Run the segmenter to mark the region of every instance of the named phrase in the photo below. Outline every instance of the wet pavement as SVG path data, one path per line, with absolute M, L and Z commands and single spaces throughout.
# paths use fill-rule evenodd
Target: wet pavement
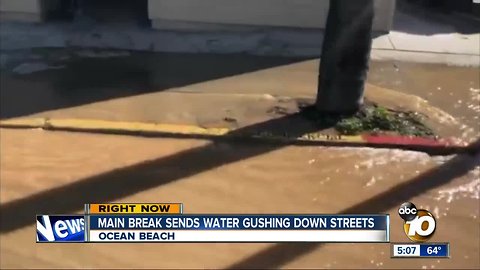
M 273 58 L 268 58 L 239 55 L 232 56 L 191 54 L 139 53 L 133 53 L 125 51 L 65 50 L 36 50 L 30 54 L 14 54 L 3 55 L 4 61 L 1 77 L 1 102 L 0 117 L 7 118 L 30 115 L 36 113 L 61 109 L 103 101 L 151 93 L 158 93 L 180 87 L 223 78 L 292 63 L 299 59 Z
M 424 64 L 373 62 L 372 67 L 372 71 L 369 75 L 369 81 L 373 84 L 420 97 L 426 100 L 434 107 L 440 108 L 454 117 L 461 123 L 459 136 L 465 139 L 472 141 L 480 136 L 480 70 L 477 68 L 458 67 Z
M 431 157 L 423 153 L 395 150 L 285 146 L 236 143 L 214 143 L 202 140 L 156 139 L 120 136 L 26 130 L 0 129 L 1 239 L 2 268 L 63 268 L 68 267 L 107 268 L 196 268 L 318 268 L 479 268 L 480 232 L 480 156 Z M 239 55 L 229 56 L 157 54 L 134 54 L 130 52 L 81 50 L 76 52 L 42 51 L 27 56 L 12 55 L 2 63 L 0 118 L 31 116 L 98 118 L 113 120 L 160 121 L 224 126 L 226 117 L 237 119 L 240 126 L 263 122 L 296 111 L 296 98 L 311 99 L 315 94 L 317 60 L 250 57 Z M 140 244 L 133 249 L 128 245 L 39 245 L 34 243 L 32 217 L 39 213 L 80 213 L 85 202 L 146 202 L 183 201 L 187 213 L 391 213 L 391 242 L 407 242 L 396 209 L 406 200 L 434 212 L 439 224 L 432 241 L 452 243 L 451 260 L 390 260 L 390 246 L 385 244 L 207 244 Z M 442 117 L 450 114 L 459 125 L 444 123 L 450 130 L 460 125 L 456 134 L 470 140 L 478 139 L 477 108 L 480 83 L 477 69 L 374 62 L 369 76 L 368 97 L 399 106 L 431 112 L 440 107 Z M 428 100 L 429 105 L 411 95 Z
M 77 267 L 99 268 L 106 267 L 178 268 L 273 267 L 301 268 L 316 267 L 376 267 L 413 268 L 430 267 L 477 268 L 480 264 L 478 257 L 480 228 L 478 203 L 480 188 L 478 173 L 479 157 L 431 157 L 421 153 L 395 150 L 351 149 L 312 147 L 285 147 L 239 144 L 216 144 L 195 140 L 151 139 L 117 136 L 23 130 L 1 130 L 1 137 L 2 267 L 15 268 L 44 267 L 48 268 Z M 94 201 L 142 202 L 183 201 L 187 213 L 310 213 L 371 212 L 392 214 L 391 240 L 406 242 L 400 219 L 395 213 L 398 206 L 406 199 L 432 211 L 438 219 L 438 228 L 432 241 L 450 241 L 452 248 L 452 258 L 448 260 L 391 260 L 388 244 L 331 244 L 321 245 L 295 244 L 291 245 L 273 244 L 141 244 L 132 250 L 130 246 L 117 244 L 101 245 L 39 245 L 34 243 L 32 216 L 38 213 L 64 213 L 81 212 L 83 203 Z M 9 215 L 16 216 L 12 219 L 2 218 Z M 365 250 L 369 250 L 371 255 L 365 255 Z
M 234 119 L 241 126 L 267 120 L 273 116 L 265 113 L 275 111 L 286 114 L 298 111 L 297 100 L 302 99 L 313 102 L 316 92 L 318 61 L 293 58 L 279 58 L 238 55 L 216 55 L 144 53 L 110 50 L 61 50 L 41 49 L 28 53 L 22 52 L 3 54 L 0 99 L 0 117 L 4 119 L 23 116 L 77 118 L 90 118 L 112 120 L 230 126 L 224 119 Z M 372 62 L 366 93 L 368 99 L 390 107 L 400 107 L 404 110 L 412 110 L 427 115 L 431 121 L 427 121 L 440 136 L 453 136 L 468 141 L 473 141 L 479 136 L 480 128 L 477 123 L 480 111 L 480 79 L 477 68 L 447 67 L 447 66 L 390 62 Z

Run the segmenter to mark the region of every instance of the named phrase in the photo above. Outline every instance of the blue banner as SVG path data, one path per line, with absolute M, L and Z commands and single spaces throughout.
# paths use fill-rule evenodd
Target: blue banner
M 436 244 L 421 244 L 420 247 L 420 257 L 449 257 L 449 244 L 443 243 L 445 244 L 440 244 L 434 243 Z
M 273 230 L 388 230 L 389 215 L 170 215 L 166 216 L 158 215 L 90 215 L 90 229 L 95 230 L 156 230 L 160 229 L 165 230 Z

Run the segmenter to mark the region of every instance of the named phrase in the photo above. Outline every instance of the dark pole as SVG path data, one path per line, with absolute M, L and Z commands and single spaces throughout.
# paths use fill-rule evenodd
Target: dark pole
M 348 113 L 357 111 L 363 103 L 364 86 L 369 66 L 369 62 L 372 40 L 372 28 L 374 13 L 374 0 L 330 0 L 330 5 L 322 50 L 318 88 L 316 106 L 319 111 L 330 113 Z

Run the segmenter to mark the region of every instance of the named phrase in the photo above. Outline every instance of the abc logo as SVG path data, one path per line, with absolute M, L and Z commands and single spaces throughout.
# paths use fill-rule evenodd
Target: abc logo
M 435 231 L 436 227 L 436 221 L 433 215 L 429 211 L 421 209 L 417 209 L 413 203 L 407 202 L 402 204 L 398 211 L 399 215 L 404 221 L 404 230 L 406 234 L 409 239 L 415 242 L 424 242 L 430 239 L 433 235 Z

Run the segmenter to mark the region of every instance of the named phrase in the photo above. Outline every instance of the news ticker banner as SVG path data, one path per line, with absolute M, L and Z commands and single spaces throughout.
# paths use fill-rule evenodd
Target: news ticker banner
M 418 244 L 412 243 L 395 243 L 391 244 L 392 258 L 450 258 L 450 247 L 449 243 L 422 243 Z
M 384 243 L 389 242 L 389 215 L 255 215 L 183 214 L 183 204 L 90 204 L 85 206 L 85 215 L 37 215 L 37 242 L 124 242 L 183 242 L 187 243 L 202 242 L 228 243 L 281 242 L 333 242 L 356 243 Z

